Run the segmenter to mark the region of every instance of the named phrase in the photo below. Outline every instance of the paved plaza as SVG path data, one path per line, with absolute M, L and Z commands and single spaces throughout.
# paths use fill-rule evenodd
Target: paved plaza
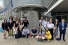
M 58 41 L 54 40 L 52 41 L 46 42 L 48 41 L 38 42 L 36 39 L 32 38 L 27 38 L 29 39 L 25 38 L 21 38 L 17 39 L 13 38 L 12 39 L 6 38 L 8 39 L 3 39 L 3 33 L 0 33 L 0 45 L 68 45 L 68 32 L 67 30 L 66 38 L 66 42 L 62 41 L 64 40 Z
M 13 37 L 12 39 L 6 38 L 8 39 L 3 39 L 3 33 L 0 33 L 0 45 L 68 45 L 68 31 L 67 29 L 66 38 L 66 42 L 62 41 L 64 40 L 58 41 L 54 40 L 52 41 L 46 42 L 48 41 L 39 42 L 34 38 L 29 37 L 28 39 L 26 38 L 22 38 L 16 39 Z

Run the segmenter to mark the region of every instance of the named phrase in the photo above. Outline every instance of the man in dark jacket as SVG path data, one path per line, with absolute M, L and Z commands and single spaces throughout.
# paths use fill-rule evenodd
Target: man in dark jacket
M 66 32 L 67 24 L 63 18 L 62 21 L 59 25 L 60 35 L 60 41 L 61 39 L 62 33 L 63 35 L 63 41 L 65 41 L 65 36 Z

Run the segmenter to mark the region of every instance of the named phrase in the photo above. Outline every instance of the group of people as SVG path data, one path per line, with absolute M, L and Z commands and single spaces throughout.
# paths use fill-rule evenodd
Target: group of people
M 10 39 L 11 38 L 14 36 L 15 38 L 19 38 L 24 37 L 22 38 L 26 37 L 29 38 L 29 36 L 33 38 L 35 38 L 39 41 L 43 41 L 45 38 L 47 41 L 51 40 L 56 39 L 58 35 L 58 26 L 59 28 L 60 35 L 59 39 L 61 40 L 62 33 L 63 35 L 63 39 L 65 42 L 65 36 L 67 24 L 64 19 L 61 20 L 63 21 L 59 23 L 58 19 L 57 18 L 54 22 L 51 17 L 48 21 L 48 18 L 43 19 L 43 17 L 40 18 L 39 23 L 39 27 L 37 30 L 36 26 L 32 26 L 34 27 L 30 30 L 28 29 L 29 21 L 26 19 L 28 18 L 23 15 L 22 18 L 18 18 L 17 20 L 16 16 L 12 17 L 11 15 L 8 20 L 4 20 L 3 24 L 2 22 L 2 27 L 4 31 L 4 39 L 6 39 L 6 35 L 8 31 L 8 35 Z
M 55 19 L 55 21 L 51 17 L 48 21 L 48 18 L 43 19 L 43 17 L 40 18 L 40 20 L 39 20 L 39 26 L 41 29 L 42 30 L 42 35 L 40 36 L 40 35 L 38 35 L 38 40 L 40 38 L 40 39 L 47 39 L 49 41 L 49 40 L 52 40 L 55 39 L 60 41 L 63 33 L 63 41 L 65 41 L 65 34 L 66 34 L 67 23 L 65 22 L 65 19 L 62 19 L 61 22 L 58 21 L 58 19 Z M 59 38 L 56 37 L 58 36 L 58 32 L 59 32 L 60 35 Z M 58 31 L 58 30 L 60 30 Z
M 14 36 L 16 38 L 24 37 L 26 34 L 28 39 L 29 29 L 28 31 L 28 27 L 29 21 L 28 23 L 27 16 L 26 18 L 23 14 L 22 18 L 18 18 L 17 20 L 16 16 L 12 17 L 11 15 L 8 20 L 4 20 L 3 24 L 2 22 L 2 27 L 4 31 L 4 39 L 6 39 L 6 35 L 8 31 L 8 37 L 11 38 Z

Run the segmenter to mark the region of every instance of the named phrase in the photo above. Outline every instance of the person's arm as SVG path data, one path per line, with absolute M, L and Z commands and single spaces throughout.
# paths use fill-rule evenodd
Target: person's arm
M 35 32 L 36 36 L 38 34 L 38 30 L 36 28 L 36 34 Z
M 31 31 L 31 34 L 34 34 L 32 32 L 33 28 Z
M 27 24 L 29 24 L 29 21 L 27 19 Z
M 61 28 L 61 23 L 59 23 L 59 28 Z
M 27 34 L 29 34 L 29 30 L 27 28 Z
M 4 24 L 2 22 L 2 27 L 4 30 Z
M 23 28 L 22 33 L 23 34 L 25 35 L 24 30 Z
M 10 29 L 9 26 L 9 22 L 7 25 L 8 29 Z

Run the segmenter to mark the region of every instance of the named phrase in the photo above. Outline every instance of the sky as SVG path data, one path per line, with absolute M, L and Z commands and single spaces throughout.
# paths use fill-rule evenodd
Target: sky
M 4 3 L 3 0 L 0 0 L 0 7 L 4 7 Z

